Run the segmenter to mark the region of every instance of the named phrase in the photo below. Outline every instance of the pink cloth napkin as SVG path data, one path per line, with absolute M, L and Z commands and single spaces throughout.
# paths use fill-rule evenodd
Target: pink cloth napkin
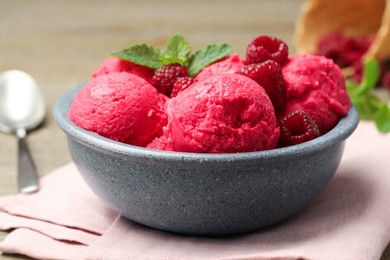
M 381 135 L 370 122 L 361 122 L 356 131 L 348 140 L 344 156 L 335 176 L 323 191 L 300 213 L 275 226 L 242 235 L 222 238 L 211 238 L 176 235 L 151 229 L 137 224 L 122 217 L 95 196 L 83 181 L 72 163 L 67 164 L 42 178 L 42 189 L 38 193 L 30 195 L 18 194 L 0 198 L 0 230 L 12 230 L 0 245 L 0 251 L 7 253 L 17 253 L 40 259 L 204 259 L 379 259 L 390 240 L 390 208 L 388 203 L 390 196 L 390 135 Z

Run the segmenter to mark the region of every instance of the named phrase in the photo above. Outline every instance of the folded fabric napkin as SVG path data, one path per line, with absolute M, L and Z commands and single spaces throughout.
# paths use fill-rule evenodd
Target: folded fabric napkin
M 94 195 L 83 181 L 74 165 L 70 163 L 41 178 L 42 189 L 37 193 L 29 195 L 19 194 L 0 198 L 0 229 L 12 231 L 0 244 L 0 251 L 7 253 L 17 253 L 40 259 L 273 259 L 379 259 L 390 240 L 390 208 L 388 202 L 390 195 L 390 135 L 381 135 L 370 122 L 361 122 L 353 135 L 348 139 L 344 156 L 335 176 L 323 191 L 303 210 L 296 215 L 274 226 L 245 234 L 220 238 L 212 238 L 178 235 L 155 230 L 135 223 L 122 217 Z

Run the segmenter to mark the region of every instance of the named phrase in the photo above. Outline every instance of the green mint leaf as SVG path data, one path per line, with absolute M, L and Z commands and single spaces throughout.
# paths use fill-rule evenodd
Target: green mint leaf
M 365 94 L 367 95 L 357 95 L 352 97 L 351 99 L 355 106 L 359 112 L 361 119 L 366 120 L 372 120 L 380 107 L 381 107 L 382 103 L 380 99 L 374 95 L 370 94 Z
M 362 120 L 373 120 L 375 123 L 377 128 L 380 132 L 385 133 L 390 132 L 390 110 L 389 105 L 381 100 L 375 93 L 373 89 L 377 84 L 380 77 L 380 69 L 379 65 L 377 61 L 373 59 L 367 59 L 364 64 L 363 78 L 361 83 L 358 84 L 350 80 L 346 80 L 347 92 L 350 97 L 352 102 L 358 110 Z
M 355 82 L 351 80 L 346 80 L 346 85 L 347 91 L 349 96 L 351 97 L 356 95 L 356 90 L 358 89 L 359 85 Z
M 135 45 L 129 48 L 118 51 L 111 54 L 111 56 L 115 57 L 141 65 L 145 66 L 150 68 L 157 69 L 162 66 L 162 64 L 160 60 L 160 50 L 148 45 L 144 44 L 138 44 L 140 45 Z
M 160 59 L 163 64 L 164 65 L 177 63 L 183 66 L 186 66 L 190 55 L 191 50 L 190 46 L 188 42 L 183 36 L 179 35 L 176 35 L 171 38 L 168 41 L 166 50 L 161 54 Z
M 214 62 L 219 60 L 224 57 L 228 55 L 232 49 L 228 44 L 221 43 L 223 44 L 215 44 L 209 45 L 198 51 L 191 56 L 188 70 L 190 75 L 192 77 L 197 74 L 200 70 Z
M 384 103 L 385 104 L 382 104 L 375 115 L 374 119 L 378 130 L 383 133 L 387 133 L 390 132 L 390 109 L 388 105 Z
M 380 77 L 380 68 L 378 62 L 374 59 L 367 59 L 364 64 L 363 77 L 362 81 L 359 85 L 358 89 L 356 90 L 356 94 L 360 95 L 368 92 L 375 87 Z

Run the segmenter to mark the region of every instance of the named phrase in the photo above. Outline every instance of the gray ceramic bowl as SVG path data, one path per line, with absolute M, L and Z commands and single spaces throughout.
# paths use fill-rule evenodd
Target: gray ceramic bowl
M 80 128 L 69 120 L 66 115 L 73 99 L 79 88 L 76 88 L 60 98 L 54 109 L 55 120 L 66 134 L 71 155 L 82 176 L 94 192 L 129 219 L 153 228 L 178 233 L 215 236 L 245 232 L 267 226 L 280 221 L 292 215 L 307 205 L 328 183 L 334 174 L 341 159 L 346 138 L 354 131 L 360 119 L 355 108 L 351 108 L 347 116 L 340 120 L 336 127 L 328 133 L 314 140 L 302 144 L 274 150 L 233 154 L 202 154 L 159 151 L 116 142 Z

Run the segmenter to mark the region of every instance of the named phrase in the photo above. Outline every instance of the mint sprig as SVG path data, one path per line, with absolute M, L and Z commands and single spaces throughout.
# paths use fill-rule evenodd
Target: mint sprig
M 360 84 L 357 83 L 351 80 L 346 80 L 347 86 L 347 90 L 352 102 L 358 110 L 360 115 L 361 119 L 366 120 L 373 120 L 375 123 L 377 128 L 380 132 L 385 133 L 390 132 L 390 109 L 388 103 L 383 101 L 378 97 L 374 91 L 374 89 L 378 82 L 380 78 L 380 68 L 378 62 L 374 59 L 368 59 L 364 61 L 363 78 Z
M 229 45 L 224 43 L 218 44 L 211 44 L 191 54 L 191 48 L 187 40 L 181 35 L 177 34 L 170 38 L 167 43 L 164 51 L 145 44 L 140 44 L 112 53 L 111 56 L 128 61 L 157 70 L 162 66 L 170 64 L 179 64 L 188 68 L 189 74 L 192 78 L 205 67 L 227 56 L 232 49 Z
M 160 59 L 161 61 L 164 65 L 177 63 L 183 66 L 186 66 L 189 59 L 190 54 L 191 50 L 190 46 L 188 42 L 183 36 L 179 35 L 175 35 L 168 41 L 166 50 L 161 54 Z
M 215 44 L 209 45 L 198 51 L 191 57 L 191 60 L 189 66 L 189 72 L 190 76 L 193 76 L 197 74 L 200 70 L 214 62 L 219 60 L 224 57 L 227 56 L 232 49 L 229 45 L 223 43 L 221 44 Z
M 374 117 L 377 127 L 379 131 L 385 133 L 390 132 L 390 109 L 388 105 L 386 104 L 382 104 L 377 111 Z
M 163 65 L 161 60 L 160 59 L 161 54 L 160 50 L 148 45 L 144 44 L 138 44 L 126 49 L 112 53 L 111 56 L 128 61 L 151 68 L 156 69 L 157 69 Z

